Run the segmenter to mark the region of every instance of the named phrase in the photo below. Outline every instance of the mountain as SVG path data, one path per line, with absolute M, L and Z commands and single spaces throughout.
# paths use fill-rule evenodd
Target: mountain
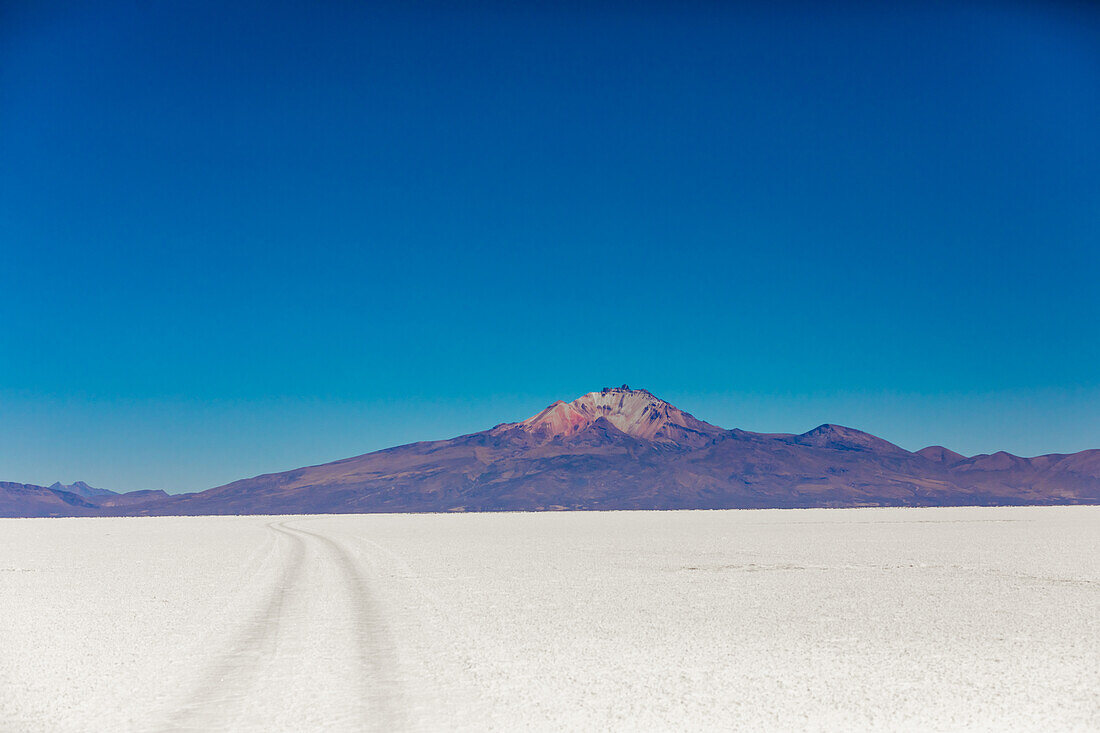
M 650 393 L 625 386 L 588 393 L 570 402 L 557 401 L 529 418 L 449 440 L 413 443 L 321 465 L 253 477 L 197 493 L 168 496 L 161 492 L 87 497 L 58 489 L 46 508 L 53 513 L 137 515 L 330 513 L 594 509 L 646 509 L 977 505 L 1100 503 L 1100 451 L 1023 458 L 1005 453 L 966 457 L 937 445 L 913 453 L 878 437 L 849 427 L 826 424 L 801 434 L 769 434 L 725 429 L 706 423 Z
M 620 388 L 605 388 L 599 392 L 588 393 L 570 403 L 558 400 L 539 413 L 519 423 L 504 424 L 492 429 L 495 434 L 525 434 L 537 439 L 565 438 L 587 430 L 602 418 L 625 435 L 659 444 L 680 447 L 698 447 L 707 443 L 725 430 L 701 421 L 644 390 L 632 390 L 625 385 Z
M 932 461 L 949 465 L 957 463 L 964 460 L 964 456 L 942 446 L 934 445 L 919 450 L 915 453 L 924 457 Z
M 121 513 L 122 509 L 137 504 L 142 504 L 169 497 L 164 491 L 145 490 L 123 493 L 92 487 L 82 481 L 67 485 L 56 482 L 49 487 L 11 482 L 0 482 L 0 517 L 98 516 Z
M 72 492 L 35 485 L 10 482 L 0 482 L 0 517 L 95 516 L 100 511 L 98 507 L 81 496 Z
M 59 481 L 46 488 L 52 491 L 62 491 L 71 493 L 86 499 L 98 497 L 114 496 L 118 495 L 117 492 L 105 489 L 95 488 L 82 481 L 78 481 L 68 485 L 62 485 Z

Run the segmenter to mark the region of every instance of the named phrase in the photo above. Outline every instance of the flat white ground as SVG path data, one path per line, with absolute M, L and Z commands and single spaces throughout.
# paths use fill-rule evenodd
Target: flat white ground
M 0 731 L 584 729 L 1100 730 L 1100 507 L 277 517 L 0 520 Z

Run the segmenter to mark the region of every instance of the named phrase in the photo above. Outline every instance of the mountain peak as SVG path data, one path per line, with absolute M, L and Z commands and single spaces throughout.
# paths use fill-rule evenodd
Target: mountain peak
M 66 492 L 87 498 L 115 495 L 117 493 L 110 490 L 93 487 L 84 482 L 79 480 L 71 484 L 65 485 L 58 481 L 48 487 L 50 490 Z
M 801 435 L 793 436 L 792 440 L 800 444 L 838 450 L 906 452 L 899 447 L 887 441 L 865 432 L 856 429 L 834 424 L 825 423 Z
M 498 430 L 519 430 L 545 439 L 564 438 L 577 434 L 602 418 L 623 433 L 635 438 L 685 447 L 696 447 L 704 444 L 725 430 L 699 420 L 644 389 L 632 389 L 626 384 L 620 387 L 606 387 L 599 391 L 590 392 L 570 402 L 556 401 L 540 412 L 524 421 L 499 426 Z
M 956 452 L 942 446 L 936 445 L 932 445 L 916 451 L 917 455 L 924 457 L 932 461 L 945 464 L 953 464 L 964 460 L 964 456 Z

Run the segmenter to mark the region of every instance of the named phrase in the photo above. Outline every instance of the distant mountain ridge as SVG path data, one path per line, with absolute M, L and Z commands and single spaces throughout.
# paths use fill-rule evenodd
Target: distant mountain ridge
M 67 486 L 57 482 L 47 487 L 31 484 L 0 481 L 0 517 L 98 516 L 119 513 L 125 507 L 146 503 L 169 496 L 166 492 L 158 490 L 141 490 L 124 493 L 93 487 L 80 480 Z
M 52 491 L 62 491 L 71 493 L 86 498 L 90 498 L 104 496 L 115 496 L 119 493 L 110 490 L 93 487 L 82 481 L 78 481 L 68 485 L 64 485 L 59 482 L 56 482 L 47 488 Z
M 529 418 L 453 439 L 409 444 L 325 464 L 258 476 L 197 493 L 168 496 L 162 492 L 97 493 L 85 484 L 28 489 L 26 485 L 0 484 L 0 516 L 246 514 L 418 512 L 591 509 L 684 509 L 1100 503 L 1100 450 L 1025 458 L 1002 452 L 966 457 L 938 445 L 911 452 L 871 434 L 829 423 L 800 434 L 769 434 L 723 429 L 694 417 L 649 392 L 624 386 L 587 393 L 571 402 L 557 401 Z

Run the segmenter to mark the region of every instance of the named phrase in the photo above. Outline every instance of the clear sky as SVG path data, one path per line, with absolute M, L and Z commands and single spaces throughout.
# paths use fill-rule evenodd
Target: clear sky
M 652 3 L 60 2 L 8 0 L 0 10 L 0 480 L 46 483 L 81 479 L 108 488 L 202 489 L 249 475 L 332 460 L 418 439 L 445 438 L 528 416 L 551 401 L 622 382 L 644 387 L 716 425 L 798 433 L 828 421 L 865 429 L 912 450 L 936 442 L 967 454 L 1003 449 L 1026 455 L 1100 446 L 1100 10 L 1091 3 Z

